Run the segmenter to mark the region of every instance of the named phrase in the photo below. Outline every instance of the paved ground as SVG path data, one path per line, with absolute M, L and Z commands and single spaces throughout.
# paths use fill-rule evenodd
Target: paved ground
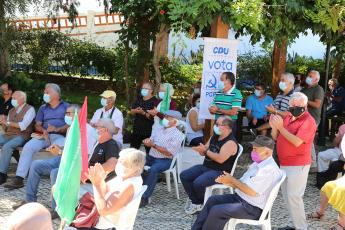
M 140 209 L 138 213 L 134 230 L 141 230 L 147 229 L 156 230 L 170 230 L 190 229 L 192 224 L 197 216 L 186 215 L 183 210 L 186 196 L 181 185 L 179 187 L 181 199 L 177 200 L 173 189 L 171 193 L 167 192 L 165 183 L 159 183 L 156 188 L 152 199 L 152 203 L 143 209 Z M 24 188 L 12 191 L 8 191 L 1 186 L 0 187 L 0 230 L 6 229 L 6 222 L 12 211 L 11 206 L 17 201 L 24 198 L 25 192 Z M 310 174 L 309 181 L 305 195 L 304 201 L 307 213 L 314 210 L 318 206 L 319 198 L 319 192 L 315 186 L 315 174 Z M 280 193 L 273 206 L 272 219 L 272 226 L 275 227 L 285 226 L 288 218 L 286 209 Z M 335 223 L 336 223 L 337 213 L 330 207 L 327 212 L 327 216 L 324 221 L 313 221 L 309 222 L 309 229 L 316 230 L 325 230 Z M 50 183 L 47 177 L 41 181 L 38 197 L 38 201 L 49 207 L 50 191 Z M 239 163 L 239 167 L 235 175 L 236 177 L 240 177 L 243 172 L 248 161 L 248 154 L 244 154 Z M 241 225 L 235 229 L 259 229 L 249 226 L 243 226 Z M 58 226 L 60 221 L 54 221 L 55 230 Z M 12 169 L 13 174 L 13 166 Z

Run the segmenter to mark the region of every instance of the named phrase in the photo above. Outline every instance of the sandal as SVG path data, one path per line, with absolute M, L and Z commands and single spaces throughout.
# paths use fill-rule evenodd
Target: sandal
M 344 227 L 338 223 L 337 224 L 333 226 L 328 230 L 345 230 L 345 227 Z
M 314 212 L 307 215 L 307 217 L 308 220 L 322 220 L 324 218 L 325 214 L 321 214 L 317 211 Z

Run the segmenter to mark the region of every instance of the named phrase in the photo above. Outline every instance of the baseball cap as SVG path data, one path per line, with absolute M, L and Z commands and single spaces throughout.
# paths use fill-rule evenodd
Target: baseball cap
M 106 98 L 112 97 L 116 97 L 116 93 L 114 91 L 110 90 L 107 90 L 103 92 L 100 96 Z
M 275 144 L 274 140 L 266 136 L 262 135 L 258 135 L 253 142 L 251 142 L 249 143 L 253 145 L 251 146 L 260 147 L 265 147 L 269 148 L 273 150 L 275 145 Z
M 182 119 L 182 115 L 179 111 L 173 110 L 169 110 L 165 112 L 164 115 L 167 116 L 172 117 L 176 119 L 180 120 Z

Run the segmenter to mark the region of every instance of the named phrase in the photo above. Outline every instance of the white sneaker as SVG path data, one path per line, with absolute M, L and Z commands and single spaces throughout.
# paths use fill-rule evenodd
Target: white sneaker
M 186 213 L 190 215 L 191 215 L 202 210 L 203 206 L 202 204 L 198 205 L 191 203 L 188 209 L 185 210 Z
M 186 213 L 188 209 L 189 210 L 190 209 L 190 205 L 192 204 L 191 200 L 188 198 L 187 197 L 186 202 L 184 208 L 184 209 Z

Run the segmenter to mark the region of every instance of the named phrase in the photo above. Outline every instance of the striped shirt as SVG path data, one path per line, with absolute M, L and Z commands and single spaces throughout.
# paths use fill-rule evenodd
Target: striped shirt
M 234 107 L 241 108 L 242 100 L 242 96 L 241 92 L 237 89 L 235 87 L 232 92 L 228 92 L 224 93 L 221 91 L 216 93 L 216 95 L 212 104 L 217 106 L 219 108 L 225 110 L 230 110 Z M 215 115 L 215 119 L 217 119 L 223 114 L 219 112 L 218 111 Z M 232 120 L 237 120 L 237 113 L 236 115 L 230 116 Z
M 150 138 L 153 142 L 157 146 L 165 148 L 174 156 L 178 153 L 181 147 L 182 142 L 185 137 L 176 127 L 164 128 L 162 125 L 161 127 L 157 127 L 154 129 Z M 157 158 L 172 158 L 164 155 L 154 148 L 151 148 L 149 154 L 151 156 Z
M 272 157 L 270 157 L 259 163 L 255 162 L 250 165 L 248 169 L 240 179 L 241 182 L 245 184 L 253 190 L 259 195 L 255 196 L 250 196 L 246 194 L 238 189 L 235 189 L 235 192 L 243 199 L 250 204 L 256 207 L 263 209 L 267 201 L 271 191 L 281 178 L 282 173 Z
M 285 112 L 283 111 L 288 111 L 289 107 L 289 101 L 291 97 L 292 93 L 293 95 L 293 90 L 291 90 L 288 94 L 284 95 L 283 93 L 278 94 L 273 103 L 273 105 L 275 108 L 276 109 Z

